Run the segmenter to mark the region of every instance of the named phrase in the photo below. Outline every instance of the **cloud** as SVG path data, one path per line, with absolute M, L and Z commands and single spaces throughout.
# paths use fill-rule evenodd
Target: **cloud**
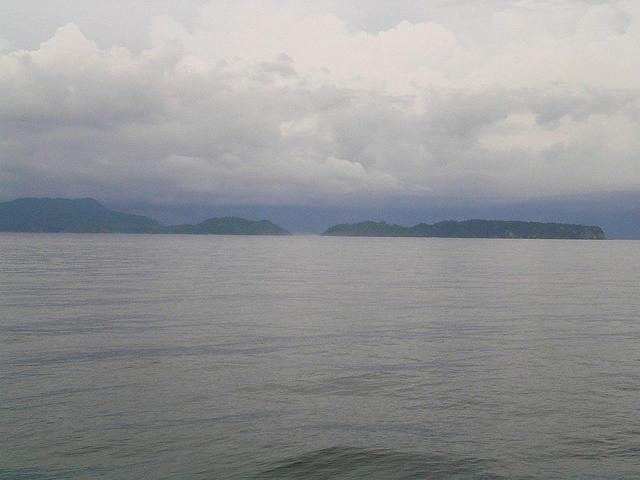
M 346 8 L 327 2 L 313 4 L 256 0 L 207 4 L 190 27 L 166 15 L 153 19 L 147 48 L 136 52 L 122 46 L 101 46 L 72 22 L 62 27 L 35 50 L 0 50 L 0 195 L 90 195 L 102 198 L 157 203 L 332 204 L 344 197 L 370 199 L 446 196 L 536 196 L 639 188 L 638 153 L 640 145 L 640 66 L 636 60 L 640 47 L 640 7 L 634 2 L 490 2 L 477 16 L 468 16 L 473 7 L 467 2 L 438 3 L 431 11 L 408 1 L 403 7 L 409 16 L 377 30 L 365 17 L 356 22 Z

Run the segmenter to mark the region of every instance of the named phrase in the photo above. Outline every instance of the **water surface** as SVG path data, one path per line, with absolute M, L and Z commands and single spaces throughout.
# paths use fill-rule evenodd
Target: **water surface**
M 635 479 L 640 477 L 640 242 L 366 238 L 0 234 L 0 478 L 37 479 L 61 478 L 354 479 Z

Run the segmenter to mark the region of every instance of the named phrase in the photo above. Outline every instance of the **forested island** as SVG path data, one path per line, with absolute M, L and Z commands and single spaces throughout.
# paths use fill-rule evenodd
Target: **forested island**
M 335 225 L 324 232 L 324 236 L 353 236 L 376 237 L 431 237 L 454 238 L 489 238 L 534 239 L 577 239 L 600 240 L 605 239 L 605 235 L 601 227 L 569 224 L 488 220 L 468 220 L 466 221 L 444 221 L 432 224 L 421 223 L 410 227 L 401 226 L 384 222 L 366 221 L 360 223 Z
M 252 221 L 236 217 L 212 218 L 195 225 L 164 226 L 149 217 L 124 213 L 113 210 L 90 198 L 76 199 L 46 198 L 25 198 L 0 203 L 0 231 L 5 232 L 101 233 L 188 234 L 215 235 L 289 235 L 289 232 L 267 220 Z
M 252 221 L 237 217 L 212 218 L 196 224 L 186 224 L 165 226 L 150 217 L 117 212 L 90 198 L 74 199 L 52 198 L 23 198 L 0 203 L 0 232 L 121 233 L 211 235 L 291 235 L 286 230 L 268 220 Z M 601 227 L 571 224 L 489 220 L 468 220 L 464 221 L 444 221 L 432 224 L 422 223 L 408 227 L 384 222 L 366 221 L 360 223 L 335 225 L 324 232 L 324 236 L 401 237 L 495 238 L 546 239 L 606 239 Z
M 166 227 L 167 233 L 203 235 L 210 234 L 241 235 L 287 235 L 290 233 L 268 220 L 252 221 L 237 217 L 224 217 L 222 218 L 213 218 L 194 225 L 186 224 Z

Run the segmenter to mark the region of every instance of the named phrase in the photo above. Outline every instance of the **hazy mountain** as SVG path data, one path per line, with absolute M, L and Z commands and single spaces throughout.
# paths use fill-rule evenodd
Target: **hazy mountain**
M 59 232 L 82 233 L 168 233 L 246 235 L 288 235 L 287 231 L 267 220 L 252 221 L 236 217 L 212 218 L 195 225 L 164 226 L 149 217 L 123 213 L 108 208 L 93 199 L 87 198 L 79 199 L 26 198 L 0 203 L 0 231 L 21 232 Z
M 150 233 L 159 231 L 162 227 L 159 223 L 149 217 L 127 214 L 115 211 L 108 208 L 91 198 L 73 199 L 49 198 L 23 198 L 7 202 L 0 203 L 0 231 L 29 232 L 65 232 L 88 233 Z

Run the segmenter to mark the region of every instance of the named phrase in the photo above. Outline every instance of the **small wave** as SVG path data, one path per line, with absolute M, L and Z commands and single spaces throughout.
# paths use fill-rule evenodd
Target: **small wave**
M 26 468 L 12 469 L 4 469 L 0 468 L 0 480 L 54 480 L 74 478 L 93 478 L 97 472 L 85 470 L 63 470 L 59 469 L 51 470 L 27 469 Z
M 386 449 L 367 449 L 348 447 L 332 447 L 311 452 L 279 462 L 261 473 L 257 478 L 264 479 L 310 479 L 314 480 L 331 479 L 422 479 L 426 480 L 455 479 L 496 480 L 502 477 L 488 471 L 488 462 L 478 459 L 438 455 L 432 456 L 402 452 Z

